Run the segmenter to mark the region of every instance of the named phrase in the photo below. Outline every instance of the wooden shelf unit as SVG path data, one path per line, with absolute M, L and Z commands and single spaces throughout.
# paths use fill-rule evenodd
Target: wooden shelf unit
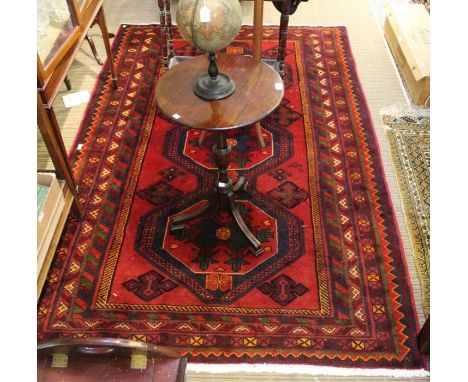
M 38 287 L 37 294 L 39 298 L 50 264 L 67 217 L 70 211 L 77 217 L 81 217 L 81 207 L 78 196 L 78 191 L 66 149 L 61 135 L 61 131 L 54 112 L 53 104 L 61 86 L 64 81 L 80 47 L 87 35 L 89 30 L 94 24 L 98 24 L 101 30 L 107 55 L 109 69 L 113 86 L 117 87 L 117 80 L 114 70 L 114 66 L 108 32 L 103 9 L 103 0 L 62 0 L 67 2 L 73 28 L 61 45 L 54 43 L 52 51 L 47 57 L 47 64 L 43 65 L 38 49 L 37 58 L 37 123 L 38 127 L 54 166 L 57 178 L 63 180 L 62 185 L 66 201 L 57 224 L 53 229 L 53 237 L 45 259 L 38 264 Z
M 51 216 L 51 223 L 49 229 L 48 236 L 45 243 L 46 249 L 45 253 L 38 253 L 37 264 L 37 301 L 39 298 L 56 249 L 73 202 L 73 196 L 70 190 L 64 181 L 59 181 L 60 190 L 62 196 L 61 201 L 57 203 L 57 207 L 53 212 L 53 216 Z

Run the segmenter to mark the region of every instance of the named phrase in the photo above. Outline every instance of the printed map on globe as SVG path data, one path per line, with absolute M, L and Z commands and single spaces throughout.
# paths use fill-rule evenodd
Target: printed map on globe
M 188 41 L 193 46 L 204 51 L 213 52 L 221 49 L 228 45 L 234 40 L 240 29 L 242 21 L 242 13 L 240 4 L 238 0 L 179 0 L 177 5 L 176 16 L 177 25 L 184 39 Z

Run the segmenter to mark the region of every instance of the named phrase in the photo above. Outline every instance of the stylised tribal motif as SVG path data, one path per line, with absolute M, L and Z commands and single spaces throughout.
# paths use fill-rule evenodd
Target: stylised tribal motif
M 422 297 L 425 314 L 429 316 L 430 310 L 430 118 L 426 116 L 417 116 L 415 111 L 406 111 L 404 115 L 390 115 L 386 114 L 381 117 L 386 128 L 386 134 L 390 145 L 392 160 L 397 173 L 398 181 L 402 194 L 406 217 L 412 241 L 416 266 L 422 287 Z
M 119 88 L 112 89 L 110 80 L 98 80 L 76 140 L 83 148 L 70 153 L 84 208 L 82 220 L 70 219 L 58 247 L 38 309 L 38 338 L 107 336 L 141 340 L 176 348 L 196 362 L 251 362 L 294 363 L 349 367 L 420 368 L 423 364 L 416 345 L 417 322 L 397 226 L 385 182 L 374 131 L 356 73 L 345 27 L 290 27 L 285 60 L 285 97 L 280 107 L 261 122 L 267 147 L 258 149 L 254 132 L 247 128 L 229 134 L 233 154 L 232 179 L 242 175 L 248 179 L 248 187 L 240 197 L 240 212 L 265 249 L 263 255 L 253 256 L 229 215 L 220 214 L 197 219 L 175 234 L 171 234 L 167 223 L 170 217 L 205 203 L 214 181 L 209 132 L 198 146 L 199 132 L 175 125 L 159 114 L 152 96 L 160 73 L 160 26 L 121 26 L 113 44 Z M 252 27 L 244 27 L 228 49 L 233 55 L 250 53 Z M 264 31 L 264 57 L 275 57 L 279 29 L 268 26 Z M 197 54 L 176 34 L 173 42 L 177 54 Z

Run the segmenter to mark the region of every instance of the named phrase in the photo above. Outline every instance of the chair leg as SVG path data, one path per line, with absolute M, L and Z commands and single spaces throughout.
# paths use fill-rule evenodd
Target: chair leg
M 103 64 L 103 63 L 97 52 L 93 39 L 86 34 L 85 38 L 88 42 L 94 57 L 97 63 L 102 66 Z
M 171 11 L 170 0 L 165 0 L 165 6 L 166 26 L 166 30 L 168 46 L 168 61 L 170 61 L 170 59 L 174 57 L 174 51 L 172 33 L 172 24 Z
M 202 146 L 206 133 L 206 131 L 204 130 L 202 130 L 199 137 L 198 141 L 198 145 L 201 146 Z
M 262 36 L 263 14 L 263 1 L 259 1 L 255 0 L 254 7 L 254 15 L 253 38 L 253 58 L 258 61 L 262 60 L 261 59 L 262 45 Z
M 72 89 L 71 82 L 68 76 L 69 75 L 67 75 L 64 80 L 65 85 L 68 91 L 70 91 Z
M 166 0 L 158 0 L 158 4 L 160 15 L 160 22 L 161 44 L 161 52 L 163 63 L 163 67 L 164 71 L 168 69 L 169 65 L 169 61 L 167 51 L 167 47 L 166 24 Z
M 291 9 L 291 0 L 285 0 L 283 3 L 283 9 L 282 7 L 280 26 L 279 38 L 278 55 L 277 59 L 279 64 L 279 69 L 281 77 L 285 76 L 284 75 L 284 60 L 286 52 L 286 46 L 288 29 L 290 9 Z
M 109 35 L 105 18 L 103 7 L 102 6 L 98 12 L 97 17 L 99 27 L 100 27 L 107 56 L 107 61 L 109 66 L 112 82 L 112 86 L 115 90 L 117 87 L 117 77 L 114 68 L 114 64 L 110 42 L 108 37 Z
M 262 129 L 260 121 L 255 124 L 255 128 L 257 137 L 258 145 L 260 148 L 264 148 L 266 146 L 265 143 L 262 133 Z

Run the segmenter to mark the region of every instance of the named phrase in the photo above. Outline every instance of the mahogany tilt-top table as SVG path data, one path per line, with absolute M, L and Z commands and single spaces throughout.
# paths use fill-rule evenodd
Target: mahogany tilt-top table
M 184 223 L 202 216 L 212 211 L 230 212 L 245 237 L 250 243 L 250 251 L 257 256 L 264 252 L 260 242 L 246 225 L 239 211 L 236 196 L 236 192 L 247 187 L 247 180 L 241 176 L 234 184 L 228 173 L 231 148 L 226 139 L 226 131 L 251 125 L 267 116 L 277 107 L 283 98 L 284 92 L 282 79 L 276 71 L 264 63 L 255 60 L 251 57 L 231 54 L 218 54 L 217 61 L 219 72 L 227 75 L 235 82 L 235 90 L 233 94 L 221 100 L 209 101 L 199 98 L 193 91 L 193 87 L 200 75 L 205 73 L 209 64 L 208 57 L 203 55 L 181 63 L 168 70 L 157 82 L 155 93 L 156 102 L 162 113 L 175 122 L 189 128 L 213 131 L 216 135 L 216 144 L 212 147 L 218 174 L 213 193 L 207 203 L 191 213 L 174 217 L 171 223 L 171 232 L 183 229 Z

